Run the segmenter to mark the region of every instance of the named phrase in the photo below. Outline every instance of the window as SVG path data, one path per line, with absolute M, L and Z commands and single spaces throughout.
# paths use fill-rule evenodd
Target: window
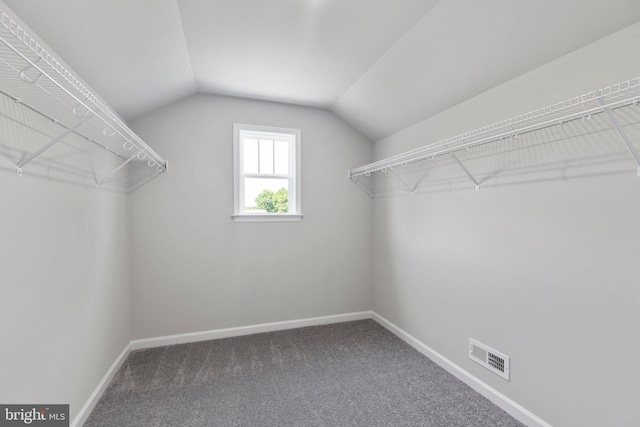
M 301 130 L 252 125 L 234 124 L 234 213 L 233 218 L 237 221 L 298 221 L 302 218 L 300 190 L 300 158 Z

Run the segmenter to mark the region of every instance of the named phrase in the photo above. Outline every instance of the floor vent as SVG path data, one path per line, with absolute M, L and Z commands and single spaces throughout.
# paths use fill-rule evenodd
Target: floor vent
M 470 338 L 469 341 L 469 358 L 507 380 L 508 382 L 510 379 L 509 373 L 510 371 L 510 357 L 496 351 L 489 347 Z

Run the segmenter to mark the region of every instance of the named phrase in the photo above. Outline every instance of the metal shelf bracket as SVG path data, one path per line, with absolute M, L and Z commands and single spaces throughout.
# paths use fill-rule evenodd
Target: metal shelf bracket
M 92 114 L 88 113 L 78 122 L 74 125 L 68 128 L 62 133 L 50 141 L 45 145 L 38 150 L 27 157 L 21 161 L 17 165 L 17 175 L 22 177 L 22 168 L 27 164 L 60 141 L 73 132 L 81 126 L 92 117 Z
M 450 152 L 451 155 L 457 162 L 467 175 L 470 179 L 475 185 L 475 188 L 477 192 L 480 188 L 480 184 L 479 183 L 464 165 L 459 159 L 453 152 Z
M 402 183 L 409 192 L 413 195 L 415 189 L 417 185 L 412 188 L 395 172 L 393 168 L 389 168 L 389 169 L 394 176 Z
M 100 181 L 96 181 L 96 188 L 98 188 L 103 184 L 106 182 L 114 175 L 129 163 L 137 158 L 140 160 L 144 160 L 144 153 L 140 152 L 138 152 L 125 161 L 120 165 L 101 180 Z
M 604 100 L 601 98 L 597 98 L 597 102 L 602 106 L 603 111 L 607 117 L 607 118 L 626 147 L 638 165 L 638 170 L 637 174 L 640 178 L 640 155 L 630 141 L 628 136 L 615 117 L 611 109 L 606 106 Z
M 359 187 L 368 195 L 372 198 L 374 198 L 374 195 L 372 191 L 364 185 L 358 181 L 358 177 L 356 176 L 350 176 L 351 180 Z

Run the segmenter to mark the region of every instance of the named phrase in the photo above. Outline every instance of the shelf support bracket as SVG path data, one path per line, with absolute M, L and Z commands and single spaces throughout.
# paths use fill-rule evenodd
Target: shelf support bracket
M 613 113 L 610 108 L 606 106 L 604 100 L 601 98 L 597 98 L 597 101 L 601 106 L 610 123 L 613 127 L 620 138 L 625 145 L 632 156 L 638 165 L 638 177 L 640 177 L 640 155 L 633 145 L 629 139 L 627 134 L 616 119 Z
M 457 162 L 467 175 L 470 179 L 475 185 L 476 192 L 477 191 L 478 191 L 480 187 L 479 183 L 464 165 L 455 154 L 451 151 L 450 153 L 451 155 Z
M 394 176 L 399 180 L 412 195 L 414 191 L 416 186 L 415 186 L 412 188 L 395 172 L 393 168 L 389 168 L 389 169 Z
M 358 181 L 357 177 L 351 177 L 351 180 L 359 187 L 368 195 L 373 199 L 374 197 L 374 195 L 372 191 L 368 189 L 368 188 Z
M 85 115 L 81 120 L 71 127 L 68 128 L 62 133 L 53 139 L 48 143 L 35 152 L 30 155 L 18 163 L 17 168 L 17 175 L 22 177 L 22 168 L 31 161 L 73 132 L 91 118 L 92 114 L 88 113 L 90 114 Z
M 114 175 L 133 160 L 138 157 L 139 159 L 138 155 L 141 153 L 140 152 L 135 154 L 125 161 L 110 173 L 101 180 L 96 182 L 96 188 L 98 188 L 107 181 Z

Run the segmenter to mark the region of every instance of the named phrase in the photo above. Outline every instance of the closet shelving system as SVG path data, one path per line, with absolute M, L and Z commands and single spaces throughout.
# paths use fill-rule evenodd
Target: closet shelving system
M 450 163 L 454 163 L 478 191 L 481 183 L 465 164 L 465 158 L 474 159 L 466 154 L 471 148 L 494 144 L 489 151 L 496 153 L 507 150 L 505 141 L 517 141 L 519 136 L 549 130 L 548 134 L 555 135 L 555 141 L 563 140 L 567 135 L 567 125 L 573 123 L 580 128 L 578 132 L 582 136 L 603 131 L 614 132 L 622 145 L 638 165 L 638 174 L 640 178 L 640 154 L 627 131 L 627 127 L 640 124 L 640 76 L 629 80 L 600 89 L 524 114 L 377 161 L 348 171 L 348 177 L 373 198 L 383 194 L 373 186 L 365 184 L 362 179 L 387 174 L 396 177 L 403 189 L 412 194 L 420 182 L 410 185 L 402 176 L 402 169 L 424 161 L 424 168 L 437 166 L 439 159 L 447 158 Z
M 51 53 L 29 34 L 5 11 L 0 10 L 0 127 L 2 131 L 0 145 L 3 155 L 15 161 L 17 176 L 32 172 L 67 181 L 81 183 L 120 192 L 130 192 L 167 170 L 167 162 L 146 144 L 97 96 Z

